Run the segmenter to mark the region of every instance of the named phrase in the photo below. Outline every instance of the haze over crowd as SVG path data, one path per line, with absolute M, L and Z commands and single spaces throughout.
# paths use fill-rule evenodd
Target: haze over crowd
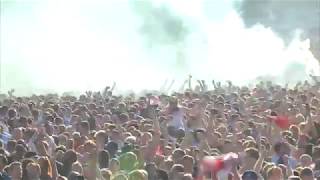
M 17 94 L 27 94 L 45 92 L 84 91 L 89 89 L 98 90 L 115 81 L 119 90 L 129 90 L 158 89 L 166 81 L 176 80 L 172 89 L 178 89 L 190 73 L 197 79 L 212 80 L 210 79 L 231 80 L 237 84 L 246 84 L 252 82 L 258 77 L 268 77 L 277 82 L 284 83 L 307 79 L 309 74 L 319 75 L 319 66 L 318 62 L 309 50 L 310 44 L 316 44 L 315 36 L 309 35 L 319 30 L 319 0 L 306 1 L 305 5 L 290 3 L 280 5 L 271 0 L 263 13 L 255 10 L 265 4 L 257 2 L 254 7 L 248 0 L 238 1 L 219 1 L 191 0 L 187 2 L 166 0 L 148 1 L 118 1 L 114 0 L 106 1 L 71 1 L 29 0 L 25 1 L 15 0 L 6 1 L 1 1 L 1 93 L 15 87 Z M 281 6 L 290 16 L 282 17 L 277 9 Z M 305 11 L 292 11 L 301 6 Z M 301 22 L 301 16 L 305 17 L 309 20 Z

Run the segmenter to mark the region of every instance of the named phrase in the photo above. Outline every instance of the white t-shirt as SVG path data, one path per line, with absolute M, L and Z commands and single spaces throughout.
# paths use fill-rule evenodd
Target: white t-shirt
M 172 118 L 170 122 L 169 120 L 168 126 L 172 126 L 178 129 L 184 129 L 184 114 L 183 109 L 179 109 L 179 110 L 172 113 Z

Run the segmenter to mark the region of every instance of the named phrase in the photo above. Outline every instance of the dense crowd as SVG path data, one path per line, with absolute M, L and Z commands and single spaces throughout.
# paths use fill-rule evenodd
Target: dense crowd
M 320 85 L 316 82 L 297 83 L 294 87 L 276 85 L 271 82 L 261 82 L 253 87 L 239 87 L 229 82 L 224 85 L 214 81 L 209 85 L 204 81 L 198 81 L 196 86 L 192 86 L 192 76 L 184 84 L 189 86 L 171 94 L 160 92 L 138 96 L 134 94 L 126 95 L 114 95 L 109 87 L 100 92 L 87 92 L 79 97 L 68 95 L 58 96 L 57 94 L 35 95 L 27 97 L 17 97 L 12 90 L 0 101 L 0 129 L 1 133 L 0 154 L 0 180 L 78 180 L 82 179 L 93 180 L 202 180 L 210 179 L 219 180 L 257 180 L 261 179 L 272 180 L 305 180 L 320 179 Z

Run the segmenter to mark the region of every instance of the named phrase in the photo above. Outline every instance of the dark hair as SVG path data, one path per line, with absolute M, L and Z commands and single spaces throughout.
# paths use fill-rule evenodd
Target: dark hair
M 312 155 L 313 160 L 315 160 L 320 159 L 320 146 L 319 145 L 317 146 L 313 146 L 313 150 Z
M 113 157 L 111 158 L 115 157 L 116 154 L 118 150 L 118 144 L 115 142 L 112 141 L 108 143 L 105 148 L 109 153 L 110 157 Z
M 313 144 L 309 143 L 305 146 L 305 150 L 306 154 L 310 155 L 311 157 L 313 153 Z
M 46 179 L 44 178 L 48 177 L 52 178 L 52 166 L 50 161 L 48 157 L 44 156 L 45 157 L 41 157 L 39 160 L 39 164 L 41 169 L 41 179 Z
M 109 155 L 108 151 L 104 150 L 102 151 L 100 151 L 98 155 L 99 167 L 101 169 L 110 167 L 109 166 Z
M 7 149 L 10 153 L 10 151 L 14 151 L 15 147 L 17 143 L 15 140 L 9 140 L 7 143 Z
M 245 171 L 242 176 L 242 180 L 258 180 L 258 176 L 256 172 L 255 171 L 247 170 L 249 171 Z
M 23 159 L 22 162 L 22 180 L 29 180 L 28 175 L 26 168 L 29 163 L 34 163 L 34 160 L 33 160 L 29 158 L 25 159 Z
M 68 180 L 84 180 L 84 176 L 81 175 L 77 172 L 72 171 L 68 177 Z
M 16 110 L 14 109 L 10 109 L 9 108 L 8 113 L 9 118 L 12 118 L 16 116 Z
M 76 153 L 72 150 L 67 150 L 69 151 L 65 152 L 62 160 L 63 166 L 63 172 L 62 170 L 61 175 L 66 176 L 68 176 L 70 173 L 72 168 L 72 164 L 77 161 L 77 157 Z
M 80 126 L 83 128 L 90 130 L 89 127 L 89 123 L 86 121 L 81 121 Z
M 24 158 L 31 158 L 37 156 L 37 154 L 38 153 L 29 151 L 25 153 Z
M 305 167 L 307 168 L 303 168 L 300 173 L 300 177 L 307 176 L 312 176 L 313 178 L 313 173 L 312 169 Z
M 320 159 L 316 159 L 318 160 L 315 160 L 315 165 L 314 170 L 320 170 Z
M 6 156 L 2 154 L 0 154 L 0 163 L 4 166 L 8 165 L 8 160 Z
M 274 146 L 274 150 L 277 154 L 278 153 L 280 152 L 282 143 L 280 142 L 279 142 L 275 144 Z
M 249 148 L 245 150 L 246 154 L 250 157 L 255 159 L 258 160 L 260 155 L 259 156 L 259 151 L 255 148 Z
M 169 180 L 168 173 L 165 171 L 161 169 L 157 170 L 157 179 L 160 180 Z

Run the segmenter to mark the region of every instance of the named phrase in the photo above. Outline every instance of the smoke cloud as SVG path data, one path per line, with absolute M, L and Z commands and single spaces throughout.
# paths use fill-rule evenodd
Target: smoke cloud
M 275 31 L 288 45 L 292 41 L 299 32 L 301 33 L 299 37 L 303 40 L 308 39 L 310 40 L 310 49 L 315 57 L 320 61 L 320 0 L 297 0 L 289 1 L 267 0 L 244 0 L 236 2 L 236 6 L 239 13 L 243 19 L 246 26 L 251 27 L 259 23 L 267 27 L 271 27 L 273 31 Z
M 97 90 L 103 89 L 107 85 L 111 85 L 113 81 L 117 82 L 117 90 L 127 90 L 140 91 L 146 89 L 169 89 L 161 86 L 167 78 L 169 83 L 175 80 L 171 90 L 178 90 L 190 73 L 196 79 L 203 79 L 208 81 L 214 79 L 223 81 L 230 80 L 237 84 L 245 84 L 256 81 L 256 77 L 272 79 L 279 83 L 291 83 L 306 79 L 309 73 L 319 74 L 319 65 L 309 50 L 310 45 L 314 44 L 315 40 L 311 36 L 311 29 L 316 25 L 316 18 L 309 18 L 308 22 L 298 23 L 287 14 L 282 18 L 271 21 L 269 16 L 274 18 L 278 15 L 272 11 L 270 15 L 265 12 L 260 16 L 256 9 L 262 6 L 251 4 L 244 0 L 235 9 L 233 1 L 179 0 L 137 0 L 125 1 L 111 0 L 105 1 L 93 0 L 89 2 L 85 0 L 71 0 L 67 1 L 59 0 L 43 0 L 13 1 L 1 1 L 1 84 L 0 91 L 5 92 L 12 88 L 16 89 L 17 94 L 27 94 L 49 92 L 55 92 Z M 302 12 L 291 13 L 293 17 L 303 16 Z M 297 29 L 301 30 L 303 36 L 294 33 Z M 275 24 L 282 22 L 279 31 Z M 286 31 L 293 32 L 287 36 Z M 314 9 L 308 9 L 314 14 Z M 248 18 L 257 16 L 253 19 Z

